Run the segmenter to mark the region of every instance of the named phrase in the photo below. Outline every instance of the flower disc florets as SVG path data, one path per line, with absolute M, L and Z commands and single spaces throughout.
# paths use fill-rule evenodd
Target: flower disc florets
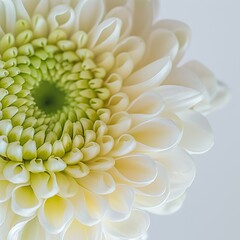
M 159 21 L 154 14 L 158 8 L 158 0 L 117 0 L 85 0 L 61 1 L 0 0 L 0 240 L 44 240 L 51 239 L 74 240 L 98 240 L 143 239 L 149 226 L 149 218 L 145 211 L 161 214 L 171 213 L 181 207 L 186 189 L 191 185 L 195 174 L 195 169 L 189 153 L 202 153 L 210 149 L 213 143 L 213 138 L 207 121 L 203 115 L 222 104 L 226 95 L 226 90 L 214 77 L 212 73 L 198 62 L 191 62 L 181 66 L 177 65 L 187 47 L 190 33 L 187 25 L 174 21 Z

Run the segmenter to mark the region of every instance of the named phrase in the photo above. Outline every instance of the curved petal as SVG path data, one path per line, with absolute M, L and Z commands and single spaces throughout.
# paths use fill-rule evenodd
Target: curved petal
M 40 198 L 49 198 L 53 196 L 59 192 L 59 188 L 57 183 L 55 174 L 53 173 L 43 172 L 41 173 L 31 173 L 31 185 L 36 196 L 37 196 Z
M 108 102 L 107 106 L 111 111 L 111 112 L 115 113 L 118 112 L 125 111 L 129 104 L 129 100 L 128 96 L 124 93 L 118 92 L 120 93 L 117 93 L 110 98 Z
M 89 227 L 81 224 L 77 219 L 74 219 L 74 220 L 67 229 L 65 233 L 64 234 L 64 240 L 97 240 L 101 239 L 102 231 L 100 224 Z
M 169 56 L 172 61 L 174 60 L 178 52 L 179 48 L 179 44 L 177 39 L 175 35 L 170 31 L 163 29 L 158 29 L 154 31 L 153 31 L 149 37 L 147 44 L 147 48 L 143 63 L 147 63 L 155 61 L 158 59 Z
M 25 169 L 25 167 L 22 163 L 10 161 L 5 165 L 3 172 L 4 177 L 9 181 L 16 184 L 25 183 L 29 181 L 30 176 L 29 172 Z
M 107 212 L 106 215 L 107 218 L 113 221 L 119 221 L 125 219 L 130 215 L 133 205 L 133 203 L 135 195 L 133 189 L 125 185 L 118 185 L 113 193 L 112 193 L 108 195 L 107 196 L 109 207 Z
M 46 231 L 52 234 L 57 234 L 63 231 L 63 230 L 67 225 L 73 217 L 74 214 L 72 205 L 69 201 L 58 196 L 54 196 L 54 197 L 47 199 L 42 206 L 39 211 L 38 216 L 39 221 Z
M 169 30 L 173 32 L 177 38 L 179 44 L 179 48 L 177 56 L 174 62 L 177 63 L 180 61 L 186 50 L 189 45 L 189 44 L 191 37 L 191 31 L 189 27 L 184 23 L 179 21 L 173 20 L 160 20 L 162 21 L 158 21 L 154 26 L 154 28 L 164 28 Z
M 105 220 L 104 222 L 104 226 L 106 234 L 109 235 L 114 238 L 126 240 L 129 239 L 138 239 L 146 233 L 148 229 L 150 224 L 150 220 L 148 215 L 142 211 L 134 210 L 131 214 L 126 220 L 118 222 L 113 222 Z
M 130 130 L 129 133 L 134 137 L 137 142 L 137 147 L 139 151 L 162 151 L 170 148 L 177 144 L 179 141 L 181 136 L 181 132 L 178 128 L 174 123 L 174 122 L 167 119 L 161 118 L 157 118 L 153 119 L 138 125 Z
M 98 158 L 93 160 L 93 161 L 88 162 L 88 166 L 90 170 L 97 171 L 106 171 L 112 168 L 115 164 L 115 160 L 113 158 L 109 157 L 98 157 Z
M 75 25 L 76 30 L 80 30 L 84 31 L 88 33 L 89 32 L 98 25 L 103 17 L 105 10 L 104 1 L 102 0 L 90 0 L 92 1 L 86 0 L 81 0 L 83 1 L 79 1 L 78 5 L 75 7 L 76 21 L 76 27 Z
M 11 204 L 12 210 L 17 214 L 24 217 L 30 217 L 34 215 L 41 205 L 42 203 L 42 199 L 37 198 L 32 189 L 31 186 L 20 186 L 16 188 L 15 188 L 12 194 L 12 198 Z
M 125 112 L 120 112 L 113 114 L 108 125 L 108 131 L 109 135 L 110 135 L 115 138 L 118 137 L 123 134 L 127 132 L 131 125 L 131 119 L 129 115 Z
M 135 140 L 132 136 L 128 134 L 125 134 L 121 136 L 115 141 L 115 145 L 112 151 L 111 152 L 111 156 L 116 156 L 114 157 L 121 156 L 125 155 L 131 152 L 135 149 L 136 145 L 136 141 Z
M 135 126 L 139 124 L 155 117 L 160 114 L 160 112 L 164 109 L 165 105 L 160 95 L 152 92 L 146 92 L 148 93 L 144 93 L 137 98 L 133 101 L 131 103 L 127 109 L 127 111 L 130 115 L 132 119 L 132 125 Z
M 100 222 L 104 215 L 106 211 L 107 207 L 106 201 L 100 196 L 91 192 L 88 191 L 80 187 L 79 186 L 79 190 L 77 194 L 72 198 L 71 197 L 71 201 L 75 209 L 75 216 L 77 220 L 83 224 L 88 226 L 92 226 Z
M 181 140 L 180 145 L 189 152 L 192 153 L 198 154 L 203 153 L 209 150 L 213 146 L 214 142 L 214 140 L 211 128 L 206 118 L 204 117 L 200 114 L 194 111 L 185 111 L 178 114 L 179 118 L 182 120 L 183 124 L 183 135 Z
M 49 26 L 50 26 L 52 31 L 58 28 L 64 29 L 66 32 L 70 33 L 72 30 L 74 25 L 75 19 L 75 14 L 73 9 L 67 5 L 57 5 L 57 6 L 53 8 L 49 14 L 48 19 Z
M 161 97 L 166 105 L 166 108 L 169 109 L 174 112 L 192 108 L 194 106 L 198 103 L 203 99 L 202 93 L 194 89 L 182 86 L 172 85 L 163 85 L 154 90 L 154 92 L 158 93 Z
M 120 42 L 117 45 L 114 49 L 113 52 L 115 56 L 120 55 L 118 54 L 123 53 L 125 52 L 129 54 L 129 55 L 132 59 L 134 63 L 134 66 L 136 66 L 143 57 L 145 52 L 145 44 L 144 40 L 139 37 L 135 36 L 131 36 L 126 38 L 125 38 Z
M 60 172 L 61 173 L 56 173 L 56 178 L 57 184 L 59 187 L 59 192 L 58 194 L 60 197 L 67 198 L 73 197 L 77 192 L 78 190 L 78 185 L 75 180 L 70 176 L 64 173 Z
M 77 180 L 78 183 L 83 187 L 89 190 L 90 191 L 100 195 L 112 193 L 115 189 L 115 184 L 114 180 L 111 175 L 105 172 L 99 171 L 91 171 L 88 175 L 84 177 Z
M 36 217 L 31 220 L 32 221 L 27 222 L 21 234 L 21 240 L 34 240 L 45 239 L 45 231 L 40 224 L 37 217 Z
M 128 78 L 123 82 L 123 86 L 122 91 L 126 93 L 130 97 L 128 98 L 133 99 L 140 95 L 140 94 L 153 88 L 160 85 L 165 79 L 169 73 L 171 69 L 171 62 L 169 57 L 164 58 L 151 63 L 148 65 L 135 72 Z
M 96 54 L 107 51 L 112 50 L 119 40 L 121 30 L 121 26 L 122 24 L 120 20 L 116 18 L 109 18 L 96 27 L 96 28 L 89 36 L 88 47 Z
M 7 214 L 8 214 L 8 208 L 9 202 L 7 201 L 2 203 L 0 203 L 0 227 L 5 222 Z
M 130 185 L 137 186 L 145 186 L 153 182 L 155 179 L 157 175 L 157 166 L 155 162 L 149 157 L 145 155 L 139 155 L 130 155 L 121 157 L 116 159 L 115 167 L 113 173 L 115 175 L 121 180 L 130 184 Z
M 148 211 L 154 214 L 163 215 L 168 215 L 173 213 L 179 210 L 182 206 L 186 196 L 185 194 L 184 194 L 179 197 L 179 198 L 172 201 L 168 202 L 162 206 L 162 205 L 155 208 L 148 209 Z
M 15 7 L 12 1 L 1 1 L 0 4 L 0 34 L 2 29 L 5 33 L 14 32 L 16 21 L 16 12 Z
M 121 39 L 122 39 L 129 35 L 131 31 L 132 27 L 132 14 L 130 10 L 126 7 L 120 6 L 113 9 L 109 12 L 107 14 L 105 17 L 105 19 L 113 17 L 118 18 L 122 21 L 122 25 L 121 34 L 120 33 Z
M 11 197 L 13 189 L 14 189 L 15 185 L 8 181 L 4 180 L 0 180 L 0 203 L 7 201 Z

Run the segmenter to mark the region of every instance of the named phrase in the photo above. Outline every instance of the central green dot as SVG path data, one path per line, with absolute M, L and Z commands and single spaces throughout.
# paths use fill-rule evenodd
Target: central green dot
M 40 82 L 39 86 L 35 88 L 32 92 L 32 96 L 34 97 L 36 104 L 39 108 L 47 114 L 53 114 L 62 109 L 66 102 L 66 96 L 65 92 L 60 89 L 55 85 L 52 83 L 48 81 L 43 81 L 41 82 Z

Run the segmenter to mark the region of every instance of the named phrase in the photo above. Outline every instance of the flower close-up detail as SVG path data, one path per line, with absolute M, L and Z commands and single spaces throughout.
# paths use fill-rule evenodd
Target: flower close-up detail
M 226 89 L 205 66 L 195 60 L 181 65 L 179 63 L 190 41 L 190 30 L 184 23 L 173 20 L 159 20 L 159 0 L 0 0 L 0 240 L 102 240 L 145 239 L 150 222 L 148 212 L 162 215 L 172 213 L 180 208 L 185 197 L 186 189 L 192 184 L 195 174 L 195 168 L 190 154 L 200 154 L 209 150 L 213 145 L 213 135 L 205 116 L 225 103 L 228 95 Z

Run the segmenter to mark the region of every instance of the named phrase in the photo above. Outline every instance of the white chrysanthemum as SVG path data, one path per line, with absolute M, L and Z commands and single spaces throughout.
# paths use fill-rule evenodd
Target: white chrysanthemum
M 227 98 L 225 89 L 204 66 L 196 62 L 191 62 L 179 67 L 177 65 L 188 44 L 190 32 L 186 25 L 176 21 L 161 21 L 157 20 L 159 5 L 157 0 L 0 0 L 0 240 L 35 240 L 43 239 L 85 240 L 144 239 L 149 225 L 149 219 L 146 211 L 162 214 L 166 214 L 175 210 L 181 205 L 186 190 L 193 181 L 195 170 L 189 153 L 202 153 L 210 149 L 213 143 L 212 133 L 208 123 L 203 115 L 218 107 Z

